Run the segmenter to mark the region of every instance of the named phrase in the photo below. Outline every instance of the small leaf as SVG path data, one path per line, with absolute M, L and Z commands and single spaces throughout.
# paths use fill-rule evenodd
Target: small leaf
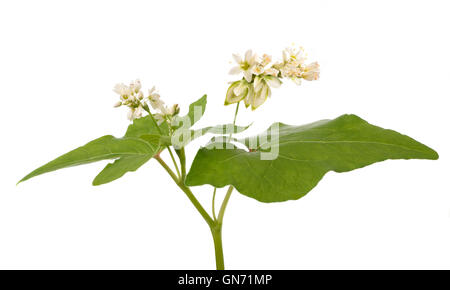
M 240 193 L 263 202 L 276 202 L 299 199 L 313 189 L 321 179 L 328 171 L 345 172 L 389 159 L 438 159 L 438 154 L 432 149 L 420 143 L 409 137 L 391 130 L 387 130 L 370 124 L 355 115 L 344 115 L 334 120 L 325 120 L 303 126 L 291 126 L 278 123 L 278 142 L 271 140 L 267 141 L 270 134 L 268 130 L 256 138 L 247 138 L 242 140 L 247 146 L 254 147 L 250 152 L 240 149 L 229 143 L 213 143 L 219 148 L 202 148 L 198 151 L 186 179 L 186 184 L 190 186 L 209 184 L 215 187 L 221 187 L 232 184 Z M 270 160 L 262 160 L 264 155 L 271 151 L 278 152 L 277 158 Z M 220 149 L 219 145 L 230 149 Z
M 26 180 L 41 174 L 68 167 L 80 165 L 108 159 L 114 159 L 122 157 L 142 157 L 152 155 L 155 153 L 155 146 L 150 145 L 149 143 L 141 139 L 133 137 L 116 138 L 110 135 L 107 135 L 94 140 L 83 146 L 69 152 L 61 156 L 39 168 L 33 171 L 22 179 L 19 183 Z
M 172 126 L 175 130 L 181 127 L 187 129 L 193 126 L 203 115 L 205 111 L 207 102 L 207 96 L 205 95 L 201 97 L 201 98 L 194 102 L 190 104 L 188 114 L 182 117 L 178 116 L 177 115 L 174 119 Z
M 125 137 L 139 137 L 143 135 L 161 135 L 161 134 L 158 129 L 156 124 L 153 121 L 149 115 L 147 115 L 147 116 L 135 119 L 131 125 L 129 125 L 125 134 Z M 162 132 L 162 135 L 168 135 L 169 129 L 167 123 L 163 123 L 159 126 Z

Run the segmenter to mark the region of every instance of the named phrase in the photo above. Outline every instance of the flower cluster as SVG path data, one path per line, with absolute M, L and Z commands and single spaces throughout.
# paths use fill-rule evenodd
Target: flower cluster
M 306 58 L 303 48 L 298 49 L 292 48 L 287 48 L 282 52 L 283 57 L 282 61 L 273 63 L 270 55 L 265 54 L 260 57 L 255 54 L 250 50 L 246 52 L 244 58 L 234 53 L 233 57 L 237 65 L 230 70 L 230 74 L 236 74 L 243 73 L 243 79 L 232 82 L 227 91 L 225 105 L 237 103 L 243 100 L 246 106 L 251 106 L 253 110 L 257 108 L 265 102 L 267 98 L 271 96 L 271 88 L 276 88 L 281 87 L 281 78 L 289 78 L 295 83 L 299 85 L 302 79 L 310 81 L 319 79 L 320 69 L 319 64 L 315 62 L 309 64 L 305 64 Z
M 149 92 L 146 98 L 141 90 L 142 88 L 140 80 L 133 81 L 128 86 L 122 83 L 116 84 L 113 90 L 115 92 L 120 96 L 120 100 L 113 107 L 119 107 L 123 105 L 128 107 L 131 109 L 128 113 L 128 119 L 131 120 L 142 117 L 144 110 L 151 114 L 148 104 L 157 112 L 152 114 L 157 121 L 159 126 L 162 122 L 166 121 L 170 122 L 174 116 L 179 113 L 179 108 L 177 104 L 170 107 L 167 107 L 158 94 L 154 86 Z
M 161 100 L 160 95 L 156 92 L 156 88 L 154 87 L 148 91 L 148 96 L 146 99 L 153 109 L 155 109 L 157 112 L 154 116 L 158 124 L 159 125 L 165 121 L 166 121 L 170 124 L 172 120 L 173 116 L 177 115 L 179 112 L 179 108 L 178 104 L 175 104 L 170 107 L 167 107 L 163 101 Z

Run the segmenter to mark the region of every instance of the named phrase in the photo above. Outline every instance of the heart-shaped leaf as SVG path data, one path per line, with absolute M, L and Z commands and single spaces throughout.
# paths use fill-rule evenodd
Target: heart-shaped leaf
M 262 202 L 277 202 L 298 199 L 308 193 L 321 179 L 328 171 L 345 172 L 366 166 L 370 164 L 388 159 L 438 159 L 438 154 L 432 149 L 402 134 L 375 126 L 354 115 L 344 115 L 334 120 L 326 120 L 302 126 L 291 126 L 277 123 L 269 130 L 254 138 L 247 138 L 242 140 L 247 146 L 252 147 L 250 151 L 239 149 L 229 143 L 213 143 L 217 148 L 202 148 L 198 151 L 186 179 L 186 184 L 192 186 L 207 184 L 217 187 L 232 185 L 241 193 Z M 270 160 L 265 160 L 269 153 L 276 154 L 277 158 Z M 279 131 L 276 135 L 273 131 Z

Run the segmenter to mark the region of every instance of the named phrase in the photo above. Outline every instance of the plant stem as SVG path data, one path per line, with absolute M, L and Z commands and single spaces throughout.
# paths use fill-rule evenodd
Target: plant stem
M 185 193 L 192 203 L 197 210 L 204 219 L 210 228 L 213 238 L 215 250 L 216 266 L 216 270 L 224 270 L 224 261 L 222 241 L 222 224 L 225 207 L 231 193 L 230 189 L 229 189 L 225 198 L 226 202 L 223 203 L 220 210 L 219 217 L 217 220 L 213 219 L 209 215 L 205 210 L 189 188 L 185 185 L 183 180 L 180 180 L 177 176 L 166 163 L 162 160 L 160 156 L 156 156 L 155 158 L 160 164 L 168 173 L 178 186 Z
M 157 129 L 161 136 L 163 135 L 162 131 L 160 127 L 157 123 L 147 104 L 144 104 L 143 108 L 149 115 L 154 125 Z M 180 172 L 175 159 L 171 150 L 169 146 L 166 146 L 167 149 L 169 153 L 174 164 L 176 170 L 178 174 L 178 177 L 181 177 Z
M 215 209 L 215 203 L 216 189 L 218 188 L 214 187 L 213 195 L 212 200 L 212 211 L 213 219 L 216 220 Z
M 223 223 L 223 219 L 226 207 L 231 196 L 232 190 L 233 192 L 234 187 L 230 185 L 225 196 L 218 214 L 217 222 L 221 227 Z
M 184 182 L 186 175 L 185 153 L 184 148 L 175 151 L 180 159 L 181 175 L 174 157 L 169 147 L 167 147 L 175 166 L 178 176 L 170 168 L 159 156 L 154 157 L 168 173 L 180 189 L 185 193 L 199 213 L 204 219 L 210 228 L 213 238 L 215 251 L 216 267 L 217 270 L 225 270 L 222 240 L 222 229 L 224 214 L 232 192 L 234 188 L 230 185 L 225 196 L 219 211 L 218 217 L 216 219 L 215 210 L 215 203 L 216 187 L 214 190 L 212 204 L 212 217 L 208 214 L 189 188 L 185 184 Z M 239 102 L 236 107 L 233 123 L 233 130 L 230 132 L 229 139 L 230 142 L 233 134 L 239 107 Z M 152 121 L 155 121 L 152 115 Z
M 186 163 L 185 150 L 183 146 L 181 149 L 176 149 L 175 151 L 177 154 L 179 158 L 181 167 L 181 179 L 184 181 L 186 177 Z
M 169 174 L 178 186 L 187 196 L 194 206 L 204 219 L 211 229 L 217 224 L 214 221 L 205 210 L 189 188 L 184 183 L 184 181 L 180 180 L 176 175 L 164 161 L 158 156 L 157 156 L 153 158 L 155 158 Z
M 178 174 L 178 178 L 181 178 L 180 170 L 179 169 L 176 161 L 172 152 L 172 151 L 168 145 L 167 147 L 168 151 L 170 155 L 176 170 L 177 174 Z
M 233 123 L 233 128 L 231 132 L 230 131 L 229 140 L 227 141 L 231 141 L 231 138 L 234 131 L 234 129 L 236 122 L 238 112 L 239 108 L 239 106 L 240 102 L 238 102 L 236 106 L 236 107 Z
M 211 228 L 214 244 L 215 249 L 216 267 L 217 270 L 224 270 L 225 268 L 224 263 L 224 259 L 222 241 L 222 229 L 221 225 L 217 225 L 215 228 Z

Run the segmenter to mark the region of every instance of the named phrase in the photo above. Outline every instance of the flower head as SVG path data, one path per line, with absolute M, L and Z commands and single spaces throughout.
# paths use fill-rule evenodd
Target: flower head
M 120 100 L 114 104 L 114 107 L 127 106 L 129 109 L 127 116 L 130 121 L 142 117 L 144 110 L 150 113 L 150 107 L 157 111 L 152 115 L 157 119 L 159 124 L 165 121 L 171 122 L 173 116 L 177 115 L 179 112 L 179 108 L 177 104 L 170 107 L 167 107 L 158 94 L 155 87 L 149 90 L 146 98 L 141 90 L 142 86 L 140 81 L 137 80 L 132 82 L 128 86 L 122 83 L 116 85 L 113 90 L 115 92 L 120 95 Z
M 231 83 L 227 91 L 225 105 L 236 103 L 243 100 L 247 108 L 251 106 L 253 110 L 257 108 L 267 100 L 271 95 L 271 88 L 278 88 L 282 84 L 280 79 L 285 78 L 291 79 L 297 85 L 301 84 L 302 79 L 310 81 L 318 79 L 320 74 L 319 64 L 314 62 L 305 66 L 306 55 L 302 47 L 298 48 L 289 47 L 283 50 L 282 55 L 282 61 L 272 63 L 272 56 L 263 53 L 262 57 L 258 57 L 249 50 L 246 52 L 244 61 L 239 55 L 233 55 L 238 65 L 230 70 L 231 74 L 243 72 L 245 78 Z

